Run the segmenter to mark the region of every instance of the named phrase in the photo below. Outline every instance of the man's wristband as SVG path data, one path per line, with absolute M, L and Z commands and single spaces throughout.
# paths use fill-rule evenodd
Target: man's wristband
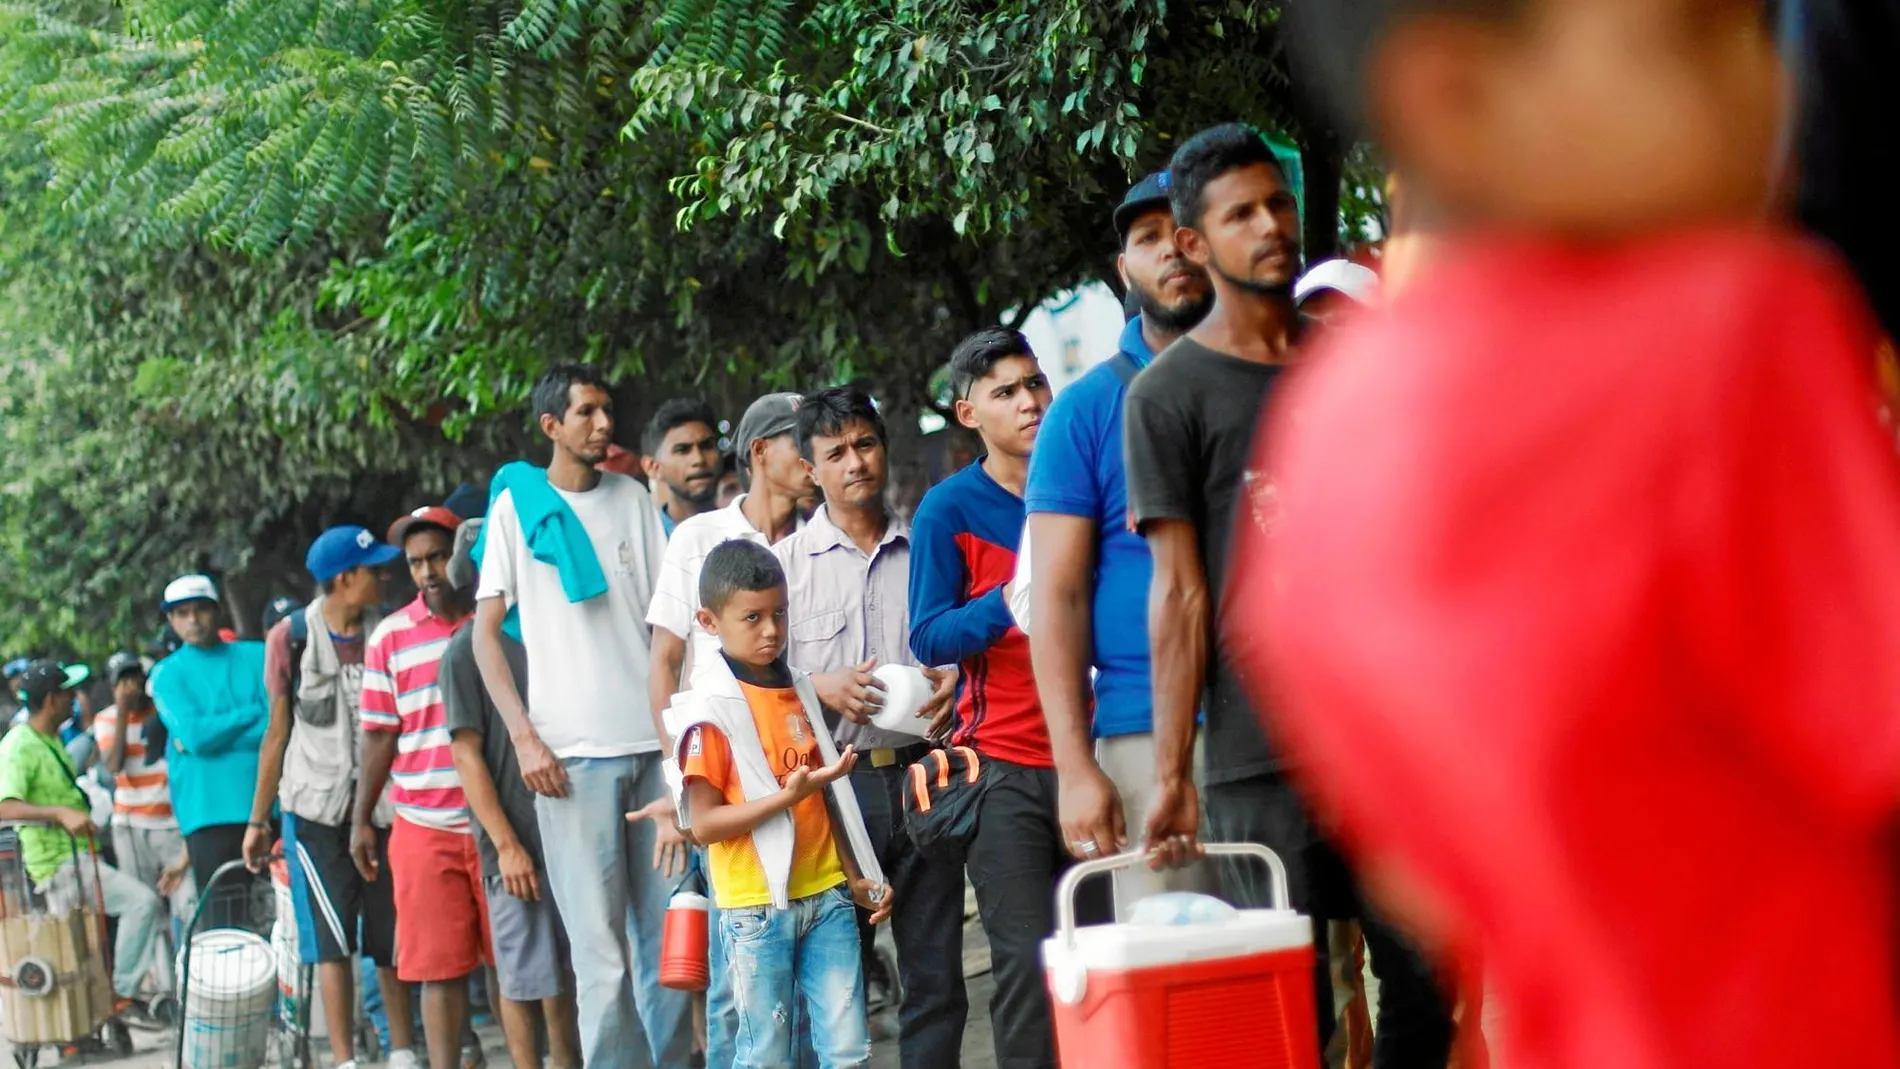
M 264 830 L 270 830 L 270 826 L 268 822 L 262 821 L 248 821 L 246 827 Z

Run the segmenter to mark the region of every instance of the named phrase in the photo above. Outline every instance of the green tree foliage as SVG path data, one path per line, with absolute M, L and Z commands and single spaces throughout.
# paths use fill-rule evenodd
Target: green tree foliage
M 1274 0 L 1003 0 L 319 0 L 0 0 L 0 98 L 37 175 L 0 188 L 9 210 L 56 216 L 68 234 L 86 234 L 100 278 L 60 271 L 28 317 L 0 328 L 0 356 L 82 384 L 133 383 L 137 414 L 180 438 L 179 412 L 238 453 L 260 451 L 312 483 L 270 481 L 283 508 L 327 500 L 395 446 L 464 441 L 475 457 L 521 442 L 520 405 L 536 372 L 553 359 L 593 359 L 632 382 L 623 418 L 685 389 L 713 397 L 729 415 L 759 389 L 857 379 L 879 393 L 898 435 L 913 435 L 933 371 L 963 332 L 1026 312 L 1049 293 L 1114 273 L 1108 211 L 1133 177 L 1162 165 L 1179 136 L 1232 117 L 1288 134 L 1307 146 L 1311 241 L 1331 241 L 1340 152 L 1289 105 Z M 125 311 L 110 332 L 73 311 L 73 300 Z M 241 568 L 245 530 L 201 542 Z M 914 442 L 898 441 L 899 477 L 920 490 Z M 151 323 L 151 293 L 177 302 L 176 329 Z M 48 393 L 10 400 L 41 423 Z M 14 190 L 37 191 L 29 209 L 10 198 Z

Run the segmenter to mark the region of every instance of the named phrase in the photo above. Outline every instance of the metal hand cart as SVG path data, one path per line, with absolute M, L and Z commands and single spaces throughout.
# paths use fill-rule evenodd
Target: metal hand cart
M 82 1056 L 110 1051 L 125 1057 L 134 1050 L 129 1030 L 114 1015 L 115 1001 L 111 983 L 111 952 L 96 843 L 78 839 L 58 825 L 14 821 L 0 824 L 0 1020 L 18 1069 L 34 1069 L 45 1046 Z M 38 887 L 27 872 L 19 833 L 23 826 L 56 830 L 67 841 L 71 861 Z
M 185 929 L 177 970 L 182 1016 L 177 1039 L 175 1069 L 256 1069 L 268 1065 L 283 1069 L 307 1069 L 312 1066 L 309 1037 L 310 970 L 295 961 L 293 935 L 289 960 L 281 955 L 282 934 L 273 930 L 279 918 L 270 881 L 235 860 L 220 866 L 199 893 L 197 906 Z

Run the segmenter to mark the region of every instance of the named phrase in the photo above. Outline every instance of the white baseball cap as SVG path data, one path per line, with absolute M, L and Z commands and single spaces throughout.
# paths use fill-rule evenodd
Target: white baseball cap
M 1379 291 L 1379 277 L 1373 270 L 1349 260 L 1336 258 L 1327 260 L 1313 266 L 1295 283 L 1294 296 L 1296 306 L 1320 290 L 1335 291 L 1360 304 L 1371 304 L 1377 302 Z
M 168 612 L 178 605 L 193 601 L 208 601 L 217 605 L 221 601 L 212 578 L 202 574 L 191 574 L 176 578 L 165 587 L 160 610 Z

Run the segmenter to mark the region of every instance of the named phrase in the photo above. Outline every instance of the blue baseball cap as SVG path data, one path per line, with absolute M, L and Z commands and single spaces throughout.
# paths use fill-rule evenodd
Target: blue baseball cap
M 1113 211 L 1112 221 L 1119 240 L 1125 243 L 1129 229 L 1136 218 L 1149 211 L 1169 206 L 1170 177 L 1167 171 L 1163 170 L 1145 177 L 1130 188 L 1121 204 Z
M 401 550 L 377 539 L 367 528 L 356 525 L 342 525 L 325 530 L 311 545 L 306 556 L 306 567 L 315 580 L 323 582 L 356 568 L 386 564 L 401 556 Z

